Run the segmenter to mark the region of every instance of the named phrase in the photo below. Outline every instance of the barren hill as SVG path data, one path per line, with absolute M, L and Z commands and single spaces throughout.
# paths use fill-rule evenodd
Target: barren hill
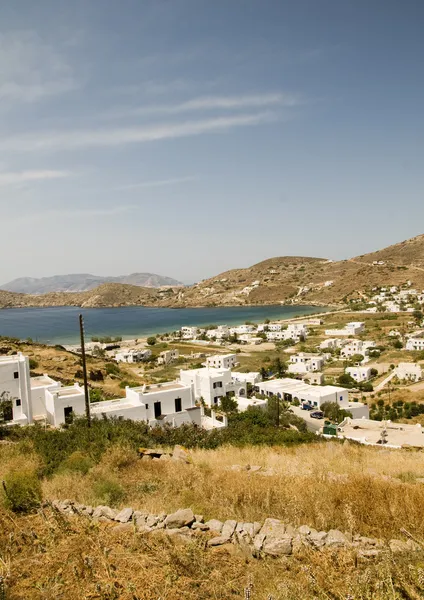
M 349 298 L 360 297 L 362 292 L 375 286 L 400 285 L 409 281 L 419 290 L 424 289 L 424 234 L 376 252 L 341 261 L 332 261 L 321 258 L 291 256 L 271 258 L 247 268 L 233 269 L 189 287 L 150 288 L 116 283 L 107 283 L 89 291 L 77 293 L 53 293 L 36 296 L 0 291 L 0 307 L 39 306 L 59 306 L 63 305 L 93 307 L 140 305 L 165 307 L 226 306 L 271 304 L 280 303 L 335 305 L 344 304 Z
M 1 289 L 12 292 L 32 294 L 42 294 L 54 292 L 81 292 L 93 289 L 104 283 L 116 283 L 127 284 L 144 287 L 150 287 L 157 288 L 165 286 L 182 286 L 182 283 L 172 278 L 150 273 L 134 273 L 129 275 L 112 277 L 113 276 L 105 277 L 88 274 L 77 274 L 57 275 L 49 277 L 38 278 L 22 277 L 14 280 L 2 285 Z

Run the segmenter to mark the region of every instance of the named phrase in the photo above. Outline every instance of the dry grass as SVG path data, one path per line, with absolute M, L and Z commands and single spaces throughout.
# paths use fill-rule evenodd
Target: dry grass
M 399 536 L 400 529 L 404 527 L 414 534 L 424 538 L 424 522 L 422 516 L 422 508 L 424 501 L 424 484 L 415 481 L 424 476 L 423 453 L 361 447 L 354 444 L 324 443 L 311 446 L 301 446 L 293 449 L 279 448 L 221 448 L 214 451 L 198 450 L 193 452 L 194 466 L 177 463 L 140 461 L 132 451 L 116 447 L 104 456 L 102 461 L 86 475 L 65 472 L 44 483 L 44 494 L 50 498 L 70 498 L 80 502 L 93 504 L 102 503 L 92 488 L 97 480 L 107 480 L 119 484 L 123 490 L 122 501 L 117 502 L 118 507 L 128 505 L 153 512 L 169 512 L 182 507 L 191 507 L 195 512 L 204 514 L 206 518 L 235 519 L 247 521 L 261 521 L 270 516 L 298 525 L 307 524 L 321 530 L 334 528 L 387 539 Z M 253 464 L 274 469 L 275 475 L 271 476 L 228 470 L 232 464 Z
M 423 570 L 415 557 L 396 557 L 388 555 L 376 563 L 358 564 L 354 552 L 328 552 L 307 551 L 299 557 L 259 560 L 246 557 L 235 545 L 206 550 L 203 536 L 190 542 L 167 539 L 163 534 L 144 536 L 131 532 L 115 532 L 105 524 L 94 524 L 80 517 L 64 517 L 47 510 L 43 514 L 13 519 L 0 510 L 0 575 L 6 579 L 6 600 L 77 600 L 81 599 L 112 600 L 225 600 L 250 597 L 254 600 L 354 599 L 359 600 L 408 599 L 419 600 L 424 592 Z M 251 596 L 244 595 L 247 587 L 251 590 Z

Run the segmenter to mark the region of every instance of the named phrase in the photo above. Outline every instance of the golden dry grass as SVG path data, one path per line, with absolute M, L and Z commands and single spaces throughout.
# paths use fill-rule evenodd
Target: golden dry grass
M 293 448 L 243 448 L 224 447 L 213 451 L 197 450 L 192 453 L 194 465 L 159 461 L 147 462 L 139 460 L 134 452 L 124 448 L 114 448 L 86 475 L 64 472 L 44 482 L 44 493 L 47 498 L 69 498 L 87 504 L 102 503 L 93 488 L 96 481 L 105 479 L 122 485 L 124 495 L 118 506 L 131 506 L 157 513 L 161 511 L 170 512 L 182 507 L 189 507 L 208 518 L 264 521 L 266 517 L 275 517 L 296 525 L 307 524 L 321 530 L 334 528 L 386 539 L 400 536 L 400 529 L 404 527 L 417 536 L 424 537 L 424 520 L 422 516 L 424 501 L 424 485 L 416 480 L 424 476 L 424 455 L 418 452 L 398 451 L 360 447 L 354 444 L 324 443 Z M 259 465 L 274 469 L 275 475 L 271 476 L 229 470 L 232 464 Z
M 245 556 L 235 545 L 207 550 L 203 536 L 188 542 L 165 538 L 164 534 L 143 536 L 134 532 L 114 532 L 110 526 L 92 523 L 80 517 L 64 517 L 46 509 L 41 515 L 13 518 L 0 510 L 0 575 L 6 580 L 6 600 L 77 600 L 81 599 L 102 600 L 224 600 L 245 598 L 245 588 L 250 587 L 252 600 L 302 600 L 306 599 L 363 600 L 404 599 L 419 600 L 424 592 L 423 570 L 419 561 L 422 557 L 384 555 L 379 561 L 359 565 L 353 551 L 323 552 L 305 550 L 301 556 L 258 560 Z

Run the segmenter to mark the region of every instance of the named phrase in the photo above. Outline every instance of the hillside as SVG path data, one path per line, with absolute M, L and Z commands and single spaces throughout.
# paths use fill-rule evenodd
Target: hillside
M 13 292 L 31 294 L 42 294 L 54 292 L 78 292 L 87 291 L 95 288 L 104 283 L 117 283 L 156 288 L 167 286 L 183 286 L 182 283 L 172 278 L 150 273 L 134 273 L 129 275 L 113 277 L 104 277 L 88 274 L 78 274 L 56 275 L 51 277 L 37 278 L 24 277 L 13 280 L 0 286 L 2 290 Z
M 77 293 L 53 293 L 41 295 L 26 295 L 0 291 L 0 307 L 45 306 L 59 306 L 63 305 L 93 307 L 142 305 L 149 306 L 176 307 L 258 305 L 284 303 L 291 304 L 342 305 L 350 298 L 361 296 L 361 292 L 374 286 L 399 285 L 411 280 L 412 286 L 420 290 L 424 289 L 424 234 L 381 250 L 342 261 L 333 261 L 321 258 L 289 256 L 268 259 L 250 267 L 230 270 L 189 287 L 171 287 L 161 289 L 114 283 L 104 284 L 89 291 Z M 383 261 L 383 264 L 372 264 L 376 261 Z

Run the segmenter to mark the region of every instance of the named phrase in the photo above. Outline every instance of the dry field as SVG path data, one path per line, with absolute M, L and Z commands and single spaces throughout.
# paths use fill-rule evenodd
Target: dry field
M 206 549 L 204 541 L 185 543 L 167 539 L 160 535 L 146 537 L 130 532 L 116 534 L 105 524 L 90 523 L 79 517 L 60 517 L 47 510 L 42 514 L 19 517 L 0 508 L 0 573 L 8 583 L 7 600 L 28 599 L 45 600 L 64 599 L 181 600 L 250 598 L 254 600 L 341 599 L 418 599 L 424 596 L 424 555 L 402 556 L 388 555 L 375 562 L 358 563 L 353 551 L 333 552 L 306 551 L 303 556 L 259 560 L 246 557 L 235 548 Z M 44 498 L 68 498 L 85 503 L 129 506 L 157 513 L 187 506 L 209 518 L 263 521 L 269 515 L 295 525 L 306 524 L 325 531 L 332 528 L 386 539 L 401 538 L 400 529 L 405 528 L 420 540 L 424 540 L 424 484 L 419 481 L 424 475 L 424 454 L 417 452 L 381 450 L 361 447 L 353 444 L 321 443 L 293 448 L 221 448 L 215 451 L 197 450 L 192 452 L 193 465 L 140 460 L 134 451 L 120 445 L 112 448 L 84 475 L 69 464 L 43 483 Z M 0 444 L 0 478 L 13 469 L 38 469 L 41 461 L 26 441 L 15 445 Z M 275 474 L 271 476 L 228 470 L 234 464 L 252 464 L 274 469 Z M 253 585 L 250 597 L 243 590 Z

